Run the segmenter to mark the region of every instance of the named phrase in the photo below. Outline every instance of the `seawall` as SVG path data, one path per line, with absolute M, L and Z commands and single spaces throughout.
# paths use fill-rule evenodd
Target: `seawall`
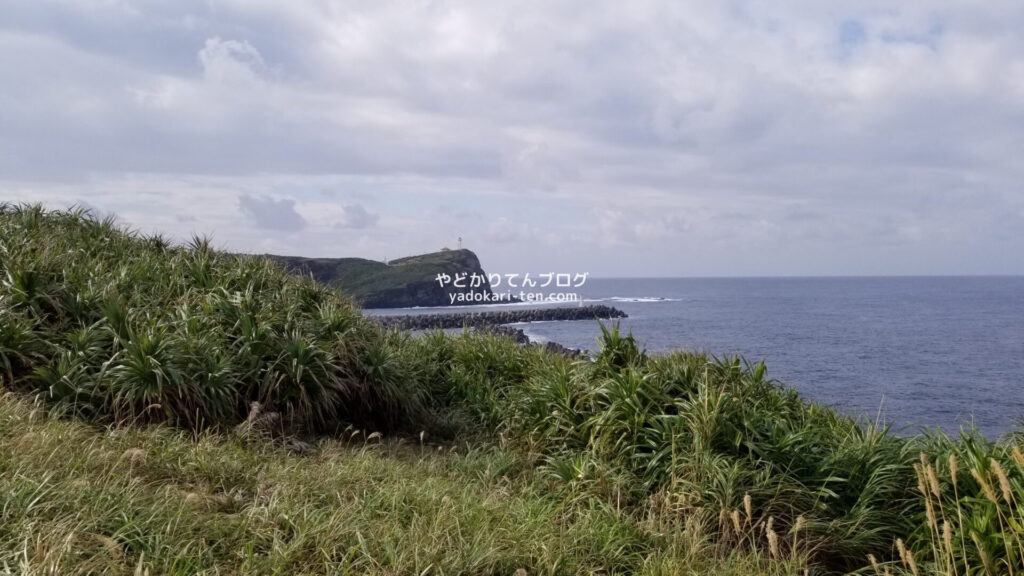
M 371 318 L 386 327 L 407 330 L 447 329 L 468 327 L 481 328 L 523 322 L 587 320 L 621 318 L 628 317 L 625 313 L 613 307 L 602 305 L 592 305 L 580 307 L 561 307 L 519 310 L 504 310 L 477 312 L 416 314 L 385 316 L 375 316 Z

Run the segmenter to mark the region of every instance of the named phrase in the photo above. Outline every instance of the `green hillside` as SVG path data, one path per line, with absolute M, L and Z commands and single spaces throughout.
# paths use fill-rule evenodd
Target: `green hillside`
M 842 574 L 1015 574 L 1024 572 L 1024 434 L 991 442 L 970 431 L 955 441 L 939 433 L 906 437 L 810 402 L 768 377 L 765 365 L 689 352 L 649 356 L 632 336 L 605 325 L 595 351 L 575 360 L 494 335 L 433 333 L 415 337 L 368 322 L 343 293 L 262 258 L 223 254 L 199 237 L 185 246 L 128 231 L 80 212 L 0 204 L 0 573 L 21 574 Z
M 438 252 L 394 260 L 387 264 L 380 262 L 358 258 L 308 258 L 285 256 L 268 256 L 294 271 L 312 274 L 316 280 L 340 288 L 366 308 L 391 308 L 421 306 L 438 306 L 453 305 L 449 294 L 472 291 L 492 294 L 489 285 L 485 282 L 483 286 L 471 288 L 467 279 L 463 288 L 442 284 L 436 281 L 438 274 L 446 274 L 453 278 L 457 274 L 486 276 L 477 257 L 472 251 L 462 249 Z

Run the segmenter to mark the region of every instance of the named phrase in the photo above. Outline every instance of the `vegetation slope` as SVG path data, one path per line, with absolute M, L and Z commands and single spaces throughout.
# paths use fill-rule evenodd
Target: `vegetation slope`
M 651 357 L 615 327 L 605 328 L 597 352 L 575 361 L 494 336 L 429 334 L 418 338 L 379 328 L 334 289 L 262 259 L 218 253 L 203 238 L 178 247 L 158 236 L 142 236 L 76 210 L 49 212 L 37 206 L 3 206 L 0 210 L 0 374 L 0 569 L 12 573 L 374 573 L 387 574 L 760 573 L 1014 574 L 1022 571 L 1024 464 L 1018 435 L 992 443 L 969 431 L 955 441 L 939 434 L 904 438 L 806 401 L 767 377 L 764 365 L 685 352 Z M 315 442 L 316 455 L 301 457 L 284 448 L 292 436 Z M 269 427 L 253 426 L 256 412 L 277 415 Z

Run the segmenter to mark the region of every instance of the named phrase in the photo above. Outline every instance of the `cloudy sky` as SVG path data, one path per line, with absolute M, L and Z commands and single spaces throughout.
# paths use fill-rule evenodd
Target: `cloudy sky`
M 510 2 L 407 0 L 281 2 L 277 0 L 0 0 L 0 201 L 44 201 L 54 206 L 84 204 L 144 231 L 160 230 L 178 239 L 205 232 L 224 248 L 247 252 L 392 258 L 455 245 L 460 235 L 491 272 L 561 271 L 606 276 L 638 276 L 1024 273 L 1024 4 L 1018 0 L 901 2 L 867 0 L 539 1 Z

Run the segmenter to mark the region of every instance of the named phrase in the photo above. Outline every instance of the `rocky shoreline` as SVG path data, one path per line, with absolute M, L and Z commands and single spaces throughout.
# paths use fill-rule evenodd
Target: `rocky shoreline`
M 425 330 L 470 328 L 509 337 L 522 345 L 540 345 L 532 342 L 522 329 L 506 326 L 514 323 L 544 321 L 564 321 L 626 318 L 627 314 L 616 308 L 603 305 L 591 305 L 571 308 L 562 307 L 520 310 L 505 310 L 478 312 L 413 314 L 382 316 L 372 316 L 372 319 L 387 328 L 396 328 L 402 330 Z M 542 345 L 553 352 L 573 357 L 581 354 L 581 350 L 568 348 L 554 342 L 548 342 Z
M 571 358 L 575 358 L 582 355 L 583 351 L 579 349 L 567 347 L 557 342 L 549 341 L 542 344 L 538 342 L 531 341 L 529 337 L 522 329 L 504 325 L 487 326 L 472 329 L 479 332 L 485 332 L 510 338 L 518 344 L 525 346 L 542 346 L 550 352 Z

